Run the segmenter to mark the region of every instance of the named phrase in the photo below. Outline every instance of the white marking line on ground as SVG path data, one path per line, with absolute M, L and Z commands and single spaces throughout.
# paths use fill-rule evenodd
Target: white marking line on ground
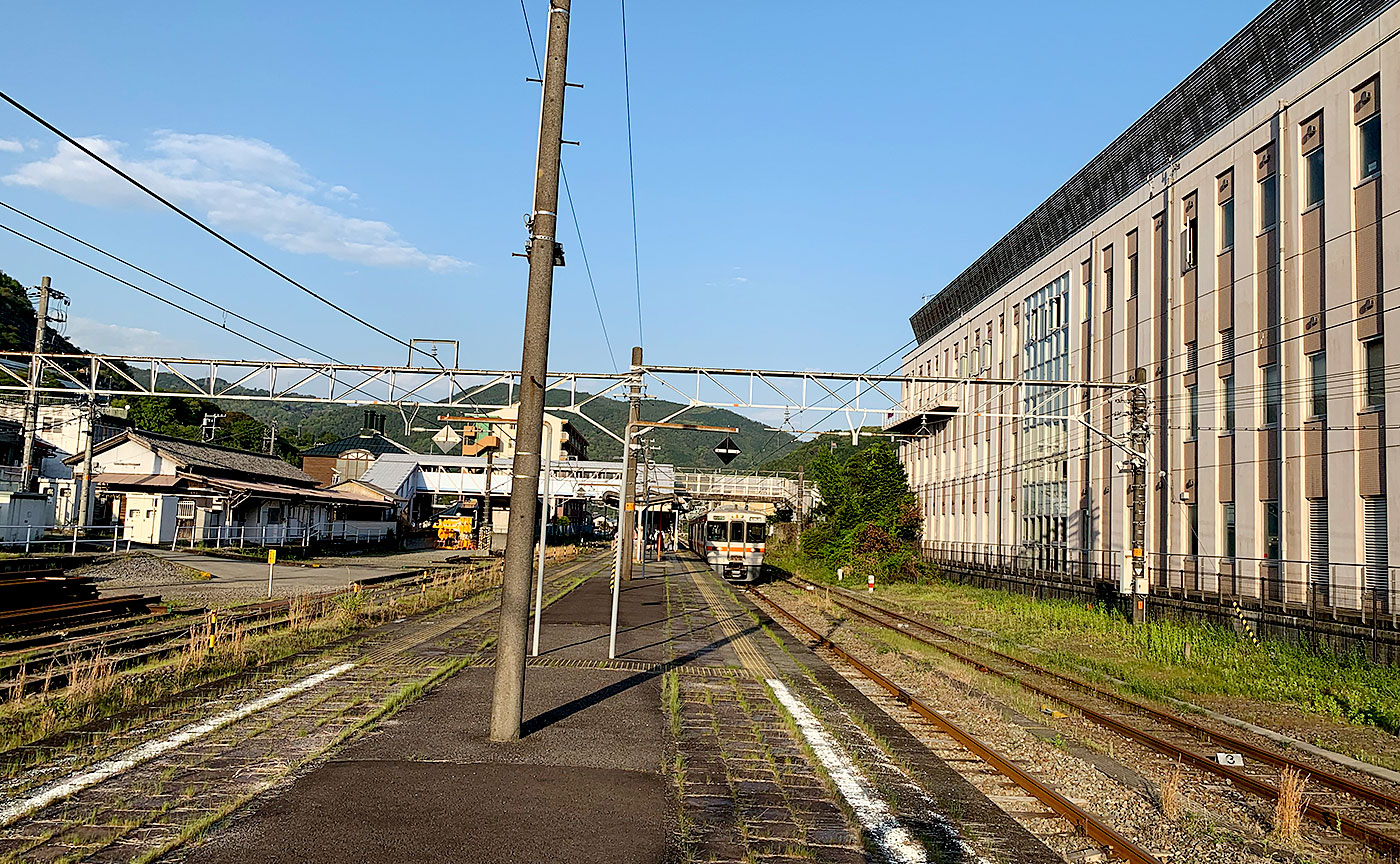
M 901 824 L 870 782 L 836 741 L 832 738 L 805 704 L 792 694 L 780 679 L 770 678 L 767 683 L 779 700 L 789 712 L 814 753 L 826 769 L 843 797 L 851 807 L 869 835 L 891 860 L 900 864 L 926 864 L 927 858 L 924 848 Z M 958 843 L 968 860 L 988 864 L 959 838 Z
M 0 808 L 0 827 L 6 826 L 51 804 L 103 781 L 229 724 L 245 718 L 332 679 L 356 667 L 357 663 L 345 662 L 294 682 L 257 699 L 242 704 L 202 722 L 188 725 L 165 737 L 139 745 L 81 771 L 42 786 L 34 793 L 24 798 L 10 801 Z

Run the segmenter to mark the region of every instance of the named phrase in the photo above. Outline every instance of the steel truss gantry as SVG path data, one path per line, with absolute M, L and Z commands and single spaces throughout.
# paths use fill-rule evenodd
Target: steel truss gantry
M 123 397 L 194 397 L 224 401 L 293 402 L 312 404 L 378 406 L 400 410 L 407 426 L 420 409 L 433 408 L 485 414 L 510 407 L 518 398 L 520 373 L 515 370 L 340 364 L 288 360 L 208 359 L 126 355 L 0 353 L 0 394 L 36 394 L 47 399 L 85 399 Z M 967 388 L 976 385 L 1013 396 L 1026 386 L 1042 397 L 1049 389 L 1110 396 L 1141 385 L 1125 382 L 1051 381 L 812 371 L 758 370 L 714 367 L 645 365 L 614 373 L 549 372 L 546 389 L 553 392 L 548 411 L 576 416 L 620 443 L 620 435 L 589 416 L 584 409 L 598 399 L 624 397 L 629 386 L 639 384 L 649 398 L 667 399 L 683 406 L 663 419 L 668 421 L 693 408 L 780 410 L 791 416 L 808 412 L 843 413 L 851 426 L 884 424 L 888 419 L 921 410 L 919 396 L 933 390 L 947 395 L 937 412 L 946 416 L 968 415 L 1063 420 L 1066 414 L 1023 412 L 991 413 L 969 396 Z M 37 382 L 31 382 L 31 368 L 38 371 Z

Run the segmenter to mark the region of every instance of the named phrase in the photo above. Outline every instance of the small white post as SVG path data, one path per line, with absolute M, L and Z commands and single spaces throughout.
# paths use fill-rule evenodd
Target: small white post
M 80 528 L 75 522 L 73 533 L 71 554 L 76 555 L 77 551 L 78 539 Z
M 873 593 L 875 584 L 875 576 L 873 571 L 871 571 L 868 576 L 868 589 L 869 593 Z
M 616 659 L 616 640 L 623 550 L 622 533 L 624 522 L 623 509 L 625 505 L 628 491 L 624 488 L 631 451 L 631 444 L 633 431 L 629 422 L 624 431 L 622 472 L 619 485 L 618 513 L 616 538 L 617 546 L 613 575 L 609 645 L 609 659 Z
M 29 554 L 32 535 L 32 526 L 26 526 L 25 555 Z
M 268 584 L 268 591 L 267 596 L 270 600 L 273 595 L 273 581 L 276 559 L 276 550 L 271 548 L 268 552 L 269 575 Z
M 843 580 L 843 568 L 838 568 L 836 572 L 837 577 L 839 582 Z
M 549 514 L 550 474 L 552 465 L 553 443 L 553 431 L 546 416 L 544 425 L 545 441 L 543 461 L 544 474 L 542 495 L 538 566 L 535 600 L 535 612 L 533 630 L 532 656 L 539 656 L 539 644 L 542 609 L 543 584 L 546 560 L 547 530 Z

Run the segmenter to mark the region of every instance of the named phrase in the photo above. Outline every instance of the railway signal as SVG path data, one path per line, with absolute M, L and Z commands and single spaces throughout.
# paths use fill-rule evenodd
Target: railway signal
M 433 442 L 445 453 L 450 453 L 462 439 L 462 436 L 449 426 L 443 426 L 432 438 Z
M 726 438 L 715 447 L 713 451 L 719 458 L 723 464 L 727 465 L 742 452 L 737 445 L 732 439 L 732 437 L 726 436 Z

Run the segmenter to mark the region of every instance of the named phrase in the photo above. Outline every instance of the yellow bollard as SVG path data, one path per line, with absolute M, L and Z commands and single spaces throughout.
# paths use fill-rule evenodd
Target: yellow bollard
M 211 650 L 215 647 L 217 622 L 218 619 L 216 610 L 209 613 L 209 637 L 208 646 Z

